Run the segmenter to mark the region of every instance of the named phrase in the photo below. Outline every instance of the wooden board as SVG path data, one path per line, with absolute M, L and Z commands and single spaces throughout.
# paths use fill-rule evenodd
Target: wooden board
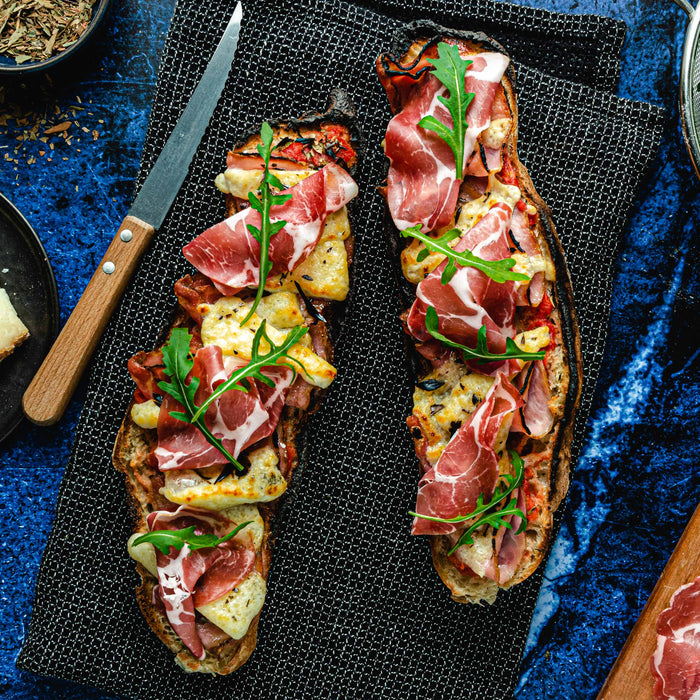
M 605 683 L 597 700 L 651 700 L 654 681 L 650 666 L 651 657 L 656 647 L 656 621 L 659 614 L 663 609 L 669 606 L 670 598 L 677 588 L 694 580 L 700 573 L 700 505 L 698 505 L 690 521 L 682 535 L 637 622 L 632 630 Z

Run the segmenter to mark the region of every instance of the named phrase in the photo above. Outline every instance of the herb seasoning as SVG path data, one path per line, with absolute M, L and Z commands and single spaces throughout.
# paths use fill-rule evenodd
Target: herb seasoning
M 44 60 L 68 48 L 75 43 L 88 27 L 96 0 L 0 0 L 0 53 L 14 59 L 18 65 L 25 62 Z

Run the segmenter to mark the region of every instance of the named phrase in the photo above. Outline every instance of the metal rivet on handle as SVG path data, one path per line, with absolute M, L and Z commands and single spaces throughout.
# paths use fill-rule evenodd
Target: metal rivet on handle
M 132 240 L 133 235 L 132 231 L 128 229 L 125 229 L 120 232 L 120 239 L 124 242 L 128 242 Z
M 116 267 L 114 263 L 110 261 L 108 261 L 103 264 L 102 268 L 104 273 L 110 275 L 108 274 L 112 274 L 115 271 Z

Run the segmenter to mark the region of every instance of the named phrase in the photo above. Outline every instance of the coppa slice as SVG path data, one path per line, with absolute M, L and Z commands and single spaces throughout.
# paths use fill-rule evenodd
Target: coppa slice
M 529 577 L 543 558 L 552 529 L 552 515 L 566 492 L 574 415 L 580 391 L 580 349 L 568 271 L 550 214 L 517 155 L 517 110 L 514 69 L 504 48 L 483 34 L 445 29 L 429 22 L 415 22 L 395 35 L 391 52 L 378 56 L 377 70 L 395 115 L 386 129 L 385 152 L 389 160 L 387 183 L 380 188 L 388 204 L 387 230 L 406 311 L 402 315 L 416 372 L 413 413 L 407 418 L 422 472 L 412 532 L 429 537 L 435 568 L 457 602 L 493 602 L 499 589 L 514 585 Z
M 351 176 L 360 139 L 352 105 L 344 93 L 333 91 L 331 110 L 294 120 L 272 122 L 272 131 L 263 126 L 262 154 L 257 151 L 262 139 L 256 129 L 228 155 L 226 172 L 217 177 L 217 186 L 226 193 L 226 217 L 236 217 L 238 227 L 223 222 L 213 227 L 215 236 L 204 234 L 186 247 L 199 271 L 174 283 L 179 306 L 173 325 L 156 350 L 136 353 L 127 366 L 136 384 L 135 397 L 117 437 L 113 457 L 115 467 L 123 472 L 134 515 L 134 532 L 128 546 L 142 580 L 136 592 L 140 608 L 155 633 L 176 655 L 176 662 L 187 671 L 227 674 L 241 666 L 253 652 L 271 559 L 270 524 L 298 460 L 296 440 L 307 414 L 317 409 L 322 396 L 335 377 L 332 340 L 348 288 L 352 241 L 347 205 L 357 191 Z M 263 291 L 258 289 L 263 248 L 246 224 L 263 229 L 265 214 L 249 208 L 249 195 L 263 197 L 267 180 L 273 196 L 284 188 L 289 195 L 282 212 L 273 208 L 267 220 L 290 221 L 270 239 L 270 250 L 276 243 L 283 253 L 270 255 L 276 265 Z M 231 286 L 217 276 L 210 263 L 229 257 L 252 273 Z M 272 168 L 279 176 L 279 188 L 270 176 Z M 227 233 L 235 228 L 239 237 L 232 242 Z

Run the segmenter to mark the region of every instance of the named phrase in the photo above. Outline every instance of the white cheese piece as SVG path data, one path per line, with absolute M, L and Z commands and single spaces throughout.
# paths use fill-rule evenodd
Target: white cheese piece
M 131 416 L 134 422 L 140 427 L 144 429 L 157 429 L 160 407 L 153 399 L 140 403 L 134 403 L 131 410 Z
M 266 319 L 268 323 L 279 329 L 288 329 L 304 324 L 304 319 L 298 301 L 299 297 L 295 294 L 291 292 L 280 291 L 262 298 L 256 310 L 257 315 Z
M 350 235 L 350 226 L 346 206 L 340 210 L 328 215 L 322 234 L 317 245 L 308 257 L 290 273 L 286 273 L 268 278 L 266 285 L 268 291 L 284 290 L 296 292 L 295 281 L 305 294 L 310 297 L 317 297 L 340 301 L 345 299 L 349 291 L 349 278 L 347 254 L 344 242 Z
M 493 549 L 493 531 L 491 527 L 487 527 L 486 532 L 472 533 L 474 545 L 463 546 L 456 550 L 455 554 L 460 562 L 467 565 L 478 576 L 483 577 L 486 569 L 486 565 L 492 557 Z
M 500 149 L 503 145 L 509 134 L 512 124 L 512 120 L 508 117 L 504 117 L 498 119 L 492 120 L 487 128 L 481 133 L 481 142 L 485 147 L 495 149 Z
M 5 289 L 0 288 L 0 360 L 8 355 L 29 336 L 29 332 L 27 328 L 17 315 L 15 310 Z
M 245 635 L 252 621 L 262 608 L 266 592 L 266 584 L 264 578 L 256 571 L 252 571 L 238 586 L 218 599 L 197 608 L 200 613 L 234 639 L 240 639 Z M 140 534 L 136 533 L 129 539 L 128 550 L 131 557 L 142 565 L 157 580 L 157 570 L 155 549 L 151 543 L 144 543 L 135 547 L 132 543 Z
M 525 274 L 531 278 L 538 272 L 544 272 L 546 280 L 554 281 L 556 272 L 553 262 L 547 259 L 541 254 L 530 256 L 519 252 L 510 255 L 516 262 L 511 271 Z
M 249 192 L 254 192 L 259 189 L 263 175 L 263 170 L 247 170 L 235 168 L 228 168 L 225 172 L 218 175 L 215 180 L 215 184 L 220 191 L 247 200 Z M 278 177 L 284 188 L 292 187 L 315 172 L 314 170 L 308 169 L 304 170 L 277 170 L 273 173 Z
M 241 359 L 250 360 L 253 337 L 263 320 L 255 313 L 244 327 L 239 326 L 251 307 L 251 303 L 242 301 L 238 296 L 221 298 L 207 310 L 202 307 L 205 312 L 201 329 L 201 335 L 204 346 L 214 344 L 220 346 L 224 355 L 232 355 Z M 297 343 L 289 351 L 288 355 L 302 364 L 298 371 L 309 383 L 322 388 L 328 387 L 337 374 L 336 369 L 309 348 Z M 278 345 L 283 342 L 288 333 L 278 329 L 268 323 L 266 327 L 266 331 L 271 340 Z M 263 340 L 260 346 L 263 352 L 268 351 L 267 343 Z
M 242 504 L 273 501 L 286 491 L 287 483 L 278 468 L 279 461 L 275 450 L 270 447 L 264 447 L 248 453 L 250 467 L 246 473 L 240 476 L 234 472 L 216 484 L 195 470 L 170 470 L 165 472 L 165 481 L 160 493 L 172 503 L 185 504 L 211 510 L 221 510 Z
M 261 550 L 264 533 L 264 522 L 256 504 L 241 504 L 222 509 L 221 514 L 238 524 L 250 521 L 242 532 L 248 533 L 252 538 L 254 547 L 257 553 Z
M 234 589 L 220 598 L 197 608 L 200 613 L 234 639 L 241 639 L 247 632 L 251 622 L 260 611 L 264 603 L 266 592 L 266 582 L 259 572 L 253 571 Z

